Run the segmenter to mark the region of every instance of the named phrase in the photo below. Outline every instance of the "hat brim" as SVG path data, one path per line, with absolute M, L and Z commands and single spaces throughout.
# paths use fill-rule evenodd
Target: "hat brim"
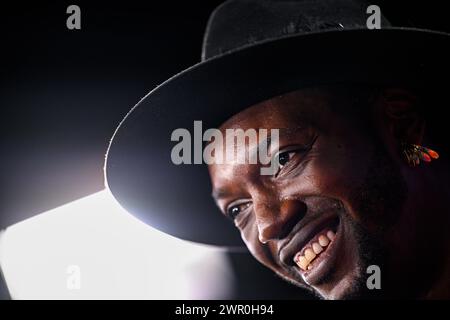
M 234 51 L 200 63 L 176 75 L 149 93 L 127 114 L 113 135 L 106 158 L 105 173 L 107 186 L 118 201 L 126 210 L 141 220 L 159 230 L 184 240 L 225 247 L 242 247 L 243 243 L 235 226 L 220 213 L 211 196 L 211 186 L 206 165 L 174 165 L 171 160 L 171 151 L 176 142 L 171 141 L 171 133 L 178 128 L 185 128 L 192 132 L 194 120 L 202 120 L 203 130 L 217 127 L 231 116 L 252 105 L 278 95 L 304 87 L 340 83 L 402 84 L 421 88 L 442 85 L 442 78 L 449 75 L 449 34 L 438 32 L 406 28 L 390 28 L 378 30 L 348 30 L 324 32 L 286 37 L 261 43 Z

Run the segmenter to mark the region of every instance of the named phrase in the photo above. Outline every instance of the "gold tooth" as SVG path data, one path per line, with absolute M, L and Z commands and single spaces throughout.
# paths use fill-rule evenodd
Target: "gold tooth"
M 326 235 L 320 235 L 317 242 L 312 243 L 311 247 L 306 249 L 304 252 L 304 255 L 296 257 L 294 260 L 297 265 L 303 270 L 309 270 L 313 267 L 310 264 L 324 249 L 326 247 L 330 244 L 330 242 L 334 240 L 336 235 L 332 230 L 328 230 Z
M 310 262 L 314 260 L 316 257 L 317 256 L 311 248 L 309 248 L 305 250 L 304 255 L 306 259 Z
M 297 263 L 301 269 L 306 270 L 309 264 L 309 262 L 304 256 L 300 256 L 298 260 L 298 263 Z

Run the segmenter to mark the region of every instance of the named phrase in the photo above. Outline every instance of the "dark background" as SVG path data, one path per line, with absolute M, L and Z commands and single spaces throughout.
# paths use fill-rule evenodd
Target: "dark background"
M 104 1 L 66 1 L 2 4 L 0 12 L 0 164 L 0 229 L 34 215 L 103 189 L 103 160 L 108 141 L 118 123 L 130 108 L 151 89 L 171 76 L 199 61 L 203 34 L 209 14 L 221 1 L 159 1 L 126 1 L 119 3 Z M 381 11 L 394 25 L 426 28 L 450 32 L 450 24 L 443 1 L 372 1 L 381 7 Z M 300 298 L 298 290 L 282 282 L 247 256 L 233 255 L 232 260 L 240 280 L 240 288 L 237 298 Z M 70 31 L 66 27 L 66 9 L 71 3 L 81 6 L 81 30 Z

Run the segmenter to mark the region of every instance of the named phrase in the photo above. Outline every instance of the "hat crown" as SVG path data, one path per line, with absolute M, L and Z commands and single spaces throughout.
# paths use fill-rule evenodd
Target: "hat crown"
M 369 15 L 367 13 L 368 3 L 360 0 L 230 0 L 222 4 L 211 14 L 204 37 L 202 52 L 202 61 L 221 54 L 266 40 L 292 35 L 297 35 L 329 30 L 340 30 L 360 28 L 366 28 L 366 22 Z M 381 26 L 389 26 L 389 22 L 381 16 Z

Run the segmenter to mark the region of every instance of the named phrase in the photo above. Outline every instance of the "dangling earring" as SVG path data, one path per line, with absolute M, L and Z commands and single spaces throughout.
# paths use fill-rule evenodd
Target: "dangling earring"
M 439 155 L 437 152 L 425 147 L 418 145 L 402 142 L 402 152 L 408 164 L 413 167 L 419 165 L 421 160 L 425 162 L 430 162 L 435 159 L 439 159 Z

